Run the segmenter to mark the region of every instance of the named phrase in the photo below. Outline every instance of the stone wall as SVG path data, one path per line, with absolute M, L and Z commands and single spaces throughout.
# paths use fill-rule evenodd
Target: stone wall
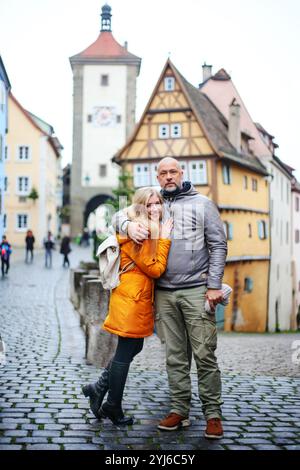
M 81 262 L 79 268 L 70 270 L 70 299 L 80 316 L 80 323 L 85 333 L 86 345 L 86 360 L 88 364 L 92 364 L 101 367 L 105 367 L 114 354 L 117 343 L 117 336 L 104 331 L 101 327 L 108 311 L 110 292 L 104 289 L 99 279 L 99 272 L 97 268 L 97 263 L 87 263 Z

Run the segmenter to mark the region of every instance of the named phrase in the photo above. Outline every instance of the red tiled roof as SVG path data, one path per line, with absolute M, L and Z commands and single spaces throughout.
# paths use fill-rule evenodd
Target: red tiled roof
M 134 55 L 128 52 L 126 48 L 120 45 L 114 38 L 111 32 L 106 31 L 102 31 L 99 35 L 96 41 L 87 48 L 77 55 L 77 57 L 87 58 L 91 57 L 95 58 L 122 57 L 134 57 Z

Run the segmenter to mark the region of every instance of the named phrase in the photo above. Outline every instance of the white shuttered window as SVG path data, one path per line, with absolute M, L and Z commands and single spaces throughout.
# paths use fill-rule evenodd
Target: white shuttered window
M 190 181 L 194 184 L 207 184 L 207 168 L 206 161 L 202 160 L 203 161 L 193 161 L 189 162 L 189 173 Z
M 135 164 L 134 167 L 134 185 L 136 188 L 139 187 L 150 186 L 151 184 L 150 164 Z

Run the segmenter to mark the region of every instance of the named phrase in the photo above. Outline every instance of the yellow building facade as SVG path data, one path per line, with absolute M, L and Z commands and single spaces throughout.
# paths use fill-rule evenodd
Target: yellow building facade
M 54 131 L 51 126 L 24 109 L 11 93 L 9 99 L 9 131 L 7 137 L 7 143 L 5 163 L 5 232 L 9 241 L 13 247 L 25 247 L 26 230 L 32 230 L 36 240 L 35 247 L 40 249 L 43 245 L 43 240 L 49 230 L 56 236 L 59 230 L 59 223 L 58 212 L 62 204 L 61 155 L 62 146 L 54 135 Z
M 228 254 L 224 279 L 233 289 L 231 301 L 225 312 L 219 307 L 217 314 L 218 326 L 228 331 L 251 331 L 262 332 L 266 330 L 267 321 L 270 250 L 269 229 L 269 189 L 268 174 L 265 167 L 249 150 L 249 136 L 239 132 L 236 105 L 232 104 L 232 121 L 228 122 L 204 93 L 192 86 L 168 60 L 142 116 L 133 134 L 126 144 L 113 159 L 132 175 L 134 187 L 157 185 L 156 174 L 157 164 L 162 157 L 175 157 L 181 164 L 185 179 L 190 180 L 200 193 L 214 200 L 219 209 L 228 241 Z M 236 136 L 237 146 L 232 136 Z

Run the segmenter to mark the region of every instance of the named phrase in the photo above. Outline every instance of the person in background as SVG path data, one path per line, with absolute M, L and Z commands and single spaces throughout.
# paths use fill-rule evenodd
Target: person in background
M 31 264 L 33 261 L 33 255 L 35 239 L 31 230 L 28 230 L 27 233 L 25 240 L 26 246 L 26 257 L 25 262 L 28 263 L 29 261 L 29 252 L 31 256 L 30 259 Z
M 55 247 L 55 245 L 53 237 L 51 231 L 48 231 L 47 237 L 44 239 L 45 257 L 45 267 L 47 268 L 49 263 L 49 266 L 51 269 L 52 265 L 52 251 Z
M 8 274 L 9 269 L 10 265 L 9 260 L 10 262 L 10 256 L 12 251 L 11 246 L 8 242 L 6 236 L 4 235 L 1 242 L 0 247 L 1 259 L 1 263 L 2 277 L 3 277 Z
M 69 267 L 70 265 L 69 259 L 68 258 L 68 254 L 71 252 L 70 243 L 71 242 L 70 237 L 66 236 L 64 236 L 61 242 L 61 244 L 60 253 L 64 256 L 63 263 L 63 267 Z
M 84 228 L 84 229 L 81 240 L 81 244 L 86 247 L 89 246 L 89 232 L 87 228 Z

